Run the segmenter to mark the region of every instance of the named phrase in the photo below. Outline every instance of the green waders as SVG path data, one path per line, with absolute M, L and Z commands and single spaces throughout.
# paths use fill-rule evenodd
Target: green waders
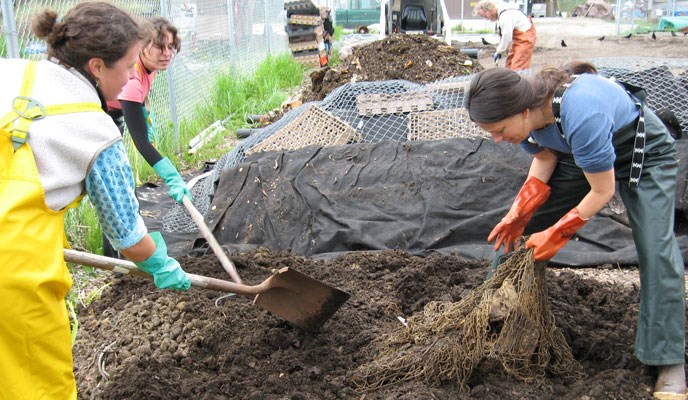
M 642 363 L 649 365 L 668 365 L 684 363 L 685 354 L 685 330 L 684 263 L 673 230 L 674 225 L 677 164 L 675 144 L 662 123 L 651 110 L 645 107 L 646 143 L 642 173 L 638 186 L 632 187 L 628 185 L 636 127 L 635 122 L 615 133 L 613 139 L 616 154 L 615 173 L 621 198 L 626 208 L 639 260 L 640 280 L 640 307 L 635 346 L 635 354 Z M 571 155 L 562 155 L 549 182 L 552 191 L 547 202 L 536 212 L 524 231 L 525 235 L 544 230 L 552 225 L 568 211 L 579 203 L 590 189 L 582 170 L 576 166 Z M 495 254 L 488 276 L 492 274 L 504 256 L 503 248 Z

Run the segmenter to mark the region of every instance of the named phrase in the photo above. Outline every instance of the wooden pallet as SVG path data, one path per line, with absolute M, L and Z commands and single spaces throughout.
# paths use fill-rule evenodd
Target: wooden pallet
M 284 0 L 284 10 L 300 10 L 309 11 L 313 10 L 318 11 L 318 7 L 310 0 Z
M 312 41 L 292 43 L 288 44 L 289 49 L 293 52 L 305 51 L 319 48 L 319 43 L 316 39 Z M 322 43 L 322 41 L 319 42 Z
M 396 114 L 429 110 L 433 108 L 433 102 L 429 92 L 414 92 L 391 94 L 377 93 L 379 94 L 362 94 L 357 96 L 357 110 L 359 116 L 366 116 Z
M 289 24 L 317 26 L 321 24 L 322 20 L 319 15 L 304 15 L 296 14 L 290 16 L 288 20 Z
M 258 152 L 267 151 L 292 150 L 314 145 L 323 147 L 325 146 L 342 145 L 352 142 L 362 142 L 362 136 L 355 129 L 339 118 L 317 106 L 313 105 L 290 122 L 282 129 L 245 152 L 247 155 Z

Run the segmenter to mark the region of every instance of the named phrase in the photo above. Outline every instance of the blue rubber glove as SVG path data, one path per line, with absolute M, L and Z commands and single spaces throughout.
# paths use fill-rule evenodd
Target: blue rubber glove
M 191 287 L 191 282 L 188 276 L 182 269 L 177 260 L 168 256 L 166 244 L 162 236 L 159 232 L 152 232 L 150 235 L 156 245 L 156 250 L 149 258 L 144 261 L 135 263 L 137 267 L 147 273 L 153 275 L 155 286 L 160 289 L 170 288 L 180 290 L 187 290 Z
M 179 203 L 182 203 L 182 200 L 185 195 L 191 200 L 192 199 L 191 194 L 180 174 L 167 157 L 165 157 L 156 163 L 153 168 L 159 176 L 165 180 L 165 182 L 169 188 L 169 194 L 173 199 Z
M 498 63 L 501 58 L 501 54 L 499 53 L 495 53 L 493 57 L 496 65 L 497 63 L 498 65 Z

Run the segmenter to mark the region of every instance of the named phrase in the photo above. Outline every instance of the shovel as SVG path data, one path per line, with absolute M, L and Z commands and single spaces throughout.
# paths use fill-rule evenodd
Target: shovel
M 292 323 L 307 330 L 314 330 L 303 326 L 302 322 L 297 322 L 310 315 L 326 316 L 316 327 L 321 325 L 349 298 L 349 294 L 329 286 L 289 268 L 282 268 L 279 273 L 269 278 L 262 284 L 257 286 L 261 286 L 271 279 L 278 280 L 280 289 L 274 288 L 269 291 L 252 292 L 256 295 L 254 303 Z M 188 196 L 184 196 L 182 200 L 185 207 L 188 211 L 199 230 L 234 282 L 241 284 L 241 279 L 233 263 L 225 253 L 219 243 L 205 223 L 203 215 L 197 210 Z M 290 299 L 296 290 L 304 291 L 300 300 Z
M 194 222 L 220 261 L 221 264 L 228 273 L 234 282 L 241 284 L 242 282 L 234 265 L 225 253 L 220 245 L 217 241 L 208 227 L 205 223 L 203 215 L 195 208 L 191 200 L 186 196 L 182 197 L 183 204 L 191 216 Z
M 307 331 L 315 332 L 350 298 L 349 294 L 318 281 L 285 266 L 279 270 L 260 284 L 251 286 L 193 274 L 187 273 L 191 281 L 191 286 L 250 296 L 254 296 L 254 304 Z M 111 271 L 123 274 L 131 274 L 152 280 L 152 276 L 142 271 L 132 262 L 73 250 L 65 249 L 64 254 L 65 261 Z

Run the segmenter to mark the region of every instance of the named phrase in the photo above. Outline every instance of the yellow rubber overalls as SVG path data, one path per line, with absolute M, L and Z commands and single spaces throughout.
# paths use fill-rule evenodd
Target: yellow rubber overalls
M 33 153 L 26 141 L 30 124 L 35 120 L 51 115 L 84 112 L 103 111 L 97 103 L 79 103 L 44 107 L 30 97 L 37 64 L 31 61 L 26 67 L 20 93 L 13 103 L 13 110 L 0 118 L 0 400 L 77 399 L 72 356 L 69 318 L 64 300 L 73 283 L 63 258 L 65 209 L 56 212 L 48 208 Z

